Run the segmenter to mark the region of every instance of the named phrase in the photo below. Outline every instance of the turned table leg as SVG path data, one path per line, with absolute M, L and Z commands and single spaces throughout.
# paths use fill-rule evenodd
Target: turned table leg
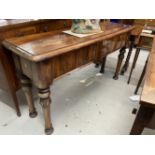
M 125 75 L 124 74 L 127 70 L 129 66 L 129 62 L 131 57 L 132 51 L 134 46 L 135 38 L 134 36 L 130 36 L 130 43 L 129 50 L 125 63 L 122 68 L 121 73 L 121 75 Z
M 113 77 L 113 79 L 117 80 L 119 75 L 120 70 L 122 62 L 124 58 L 124 55 L 126 51 L 126 47 L 124 47 L 120 49 L 120 53 L 118 57 L 118 60 L 116 69 L 115 73 Z
M 121 75 L 125 75 L 124 74 L 127 70 L 128 68 L 131 55 L 133 49 L 133 45 L 131 45 L 129 49 L 129 51 L 124 65 L 122 68 L 121 73 Z
M 22 74 L 21 79 L 22 88 L 25 94 L 26 98 L 29 108 L 29 115 L 32 119 L 33 118 L 37 116 L 37 112 L 34 105 L 33 101 L 32 92 L 32 87 L 31 80 L 25 76 L 23 75 Z
M 146 107 L 142 105 L 140 107 L 137 115 L 132 128 L 130 134 L 131 135 L 140 135 L 142 132 L 144 128 L 144 126 L 145 128 L 153 116 L 154 112 L 154 109 L 147 107 Z
M 50 95 L 50 89 L 48 88 L 44 89 L 39 89 L 39 91 L 40 103 L 43 109 L 45 124 L 45 132 L 47 135 L 52 134 L 54 130 L 51 122 L 50 107 L 51 100 Z
M 100 73 L 104 73 L 106 60 L 106 56 L 105 56 L 102 61 L 102 63 Z

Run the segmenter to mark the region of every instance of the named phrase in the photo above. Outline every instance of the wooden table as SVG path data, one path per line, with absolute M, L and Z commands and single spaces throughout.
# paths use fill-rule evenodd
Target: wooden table
M 148 126 L 154 115 L 155 109 L 155 37 L 154 37 L 152 50 L 151 50 L 149 58 L 146 72 L 145 81 L 143 89 L 141 96 L 140 103 L 140 107 L 134 123 L 132 128 L 130 134 L 141 134 L 144 128 Z
M 23 19 L 25 20 L 18 19 L 4 20 L 0 19 L 0 89 L 1 89 L 6 92 L 7 92 L 8 96 L 14 104 L 14 106 L 16 110 L 17 115 L 20 116 L 21 114 L 19 106 L 18 101 L 16 94 L 17 91 L 21 88 L 19 80 L 16 75 L 13 59 L 10 53 L 10 52 L 5 51 L 4 53 L 2 46 L 2 41 L 5 39 L 16 37 L 26 36 L 27 35 L 45 32 L 50 31 L 61 30 L 72 27 L 71 26 L 71 20 L 65 19 L 52 19 L 54 20 L 48 19 L 41 20 Z
M 20 76 L 21 81 L 27 100 L 29 107 L 29 113 L 31 117 L 36 117 L 37 113 L 33 103 L 31 89 L 32 83 L 37 87 L 39 92 L 40 102 L 43 108 L 44 117 L 45 121 L 45 133 L 50 135 L 53 131 L 50 114 L 50 104 L 51 100 L 50 95 L 50 90 L 49 88 L 53 81 L 53 79 L 74 69 L 81 66 L 91 62 L 95 62 L 96 63 L 103 60 L 109 54 L 116 50 L 121 48 L 117 65 L 114 77 L 117 80 L 120 69 L 122 61 L 124 57 L 125 50 L 129 35 L 133 28 L 133 26 L 122 25 L 118 24 L 106 23 L 102 25 L 102 29 L 104 32 L 82 38 L 75 37 L 62 32 L 58 32 L 54 34 L 50 32 L 32 35 L 22 37 L 18 38 L 7 39 L 2 43 L 8 50 L 12 51 L 16 67 L 17 70 Z

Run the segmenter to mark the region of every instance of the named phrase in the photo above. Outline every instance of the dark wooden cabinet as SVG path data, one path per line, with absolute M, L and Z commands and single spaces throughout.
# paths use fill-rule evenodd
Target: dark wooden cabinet
M 21 115 L 19 108 L 18 101 L 16 95 L 16 91 L 20 88 L 20 84 L 17 75 L 16 77 L 16 73 L 13 61 L 12 56 L 10 52 L 5 50 L 5 53 L 2 46 L 2 42 L 3 40 L 8 38 L 19 37 L 27 35 L 34 34 L 42 32 L 52 31 L 64 29 L 69 28 L 71 25 L 71 20 L 65 19 L 58 19 L 50 20 L 44 19 L 46 20 L 1 20 L 0 25 L 0 89 L 4 90 L 4 91 L 8 92 L 8 95 L 10 95 L 14 103 L 18 117 L 19 116 Z

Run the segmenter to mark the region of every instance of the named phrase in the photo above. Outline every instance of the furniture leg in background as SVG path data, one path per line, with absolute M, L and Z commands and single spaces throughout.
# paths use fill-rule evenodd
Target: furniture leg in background
M 134 94 L 138 94 L 137 93 L 142 82 L 144 78 L 145 74 L 148 61 L 148 59 L 147 59 L 145 64 L 141 75 L 136 88 Z
M 135 40 L 135 36 L 130 36 L 130 43 L 129 50 L 125 63 L 122 68 L 121 73 L 121 75 L 125 75 L 124 74 L 127 70 L 128 69 L 131 56 L 133 49 Z
M 140 105 L 140 107 L 137 115 L 132 128 L 130 132 L 130 135 L 139 135 L 143 132 L 144 128 L 145 127 L 146 127 L 149 122 L 149 120 L 150 122 L 152 118 L 154 113 L 154 109 L 151 108 L 143 105 Z
M 118 60 L 116 69 L 115 73 L 113 77 L 113 79 L 117 80 L 119 75 L 120 70 L 122 62 L 124 58 L 124 55 L 126 51 L 126 47 L 124 47 L 120 49 L 120 53 L 118 57 Z
M 0 48 L 0 89 L 1 89 L 7 92 L 9 96 L 9 97 L 13 103 L 16 111 L 17 116 L 21 116 L 21 114 L 19 106 L 18 99 L 16 95 L 17 90 L 20 88 L 20 87 L 17 77 L 15 73 L 15 69 L 12 57 L 10 56 L 12 56 L 11 52 L 7 50 L 4 53 L 4 50 L 1 46 Z
M 34 105 L 33 101 L 32 92 L 32 87 L 31 80 L 24 75 L 21 75 L 21 80 L 22 88 L 24 92 L 26 98 L 29 108 L 29 115 L 32 119 L 33 118 L 37 116 L 37 112 Z
M 15 91 L 11 91 L 13 90 L 11 88 L 10 91 L 11 98 L 14 103 L 15 108 L 16 110 L 17 116 L 21 116 L 21 111 L 20 110 L 18 101 L 17 96 Z
M 105 69 L 106 60 L 106 56 L 105 56 L 102 61 L 100 72 L 100 73 L 104 73 Z
M 97 68 L 101 65 L 99 63 L 95 63 L 95 67 Z
M 128 83 L 129 85 L 133 71 L 136 65 L 137 60 L 140 52 L 140 48 L 137 48 L 135 54 L 134 58 L 130 72 L 128 80 L 127 84 Z

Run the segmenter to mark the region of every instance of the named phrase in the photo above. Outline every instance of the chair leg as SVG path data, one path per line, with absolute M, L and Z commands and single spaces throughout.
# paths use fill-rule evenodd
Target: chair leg
M 145 63 L 145 66 L 144 67 L 141 75 L 136 88 L 134 94 L 138 94 L 137 93 L 142 82 L 145 75 L 147 63 L 148 62 L 148 58 Z
M 132 65 L 130 73 L 128 80 L 127 84 L 128 83 L 129 85 L 130 82 L 133 70 L 135 67 L 140 51 L 140 47 L 139 49 L 138 47 L 135 53 L 134 59 Z

